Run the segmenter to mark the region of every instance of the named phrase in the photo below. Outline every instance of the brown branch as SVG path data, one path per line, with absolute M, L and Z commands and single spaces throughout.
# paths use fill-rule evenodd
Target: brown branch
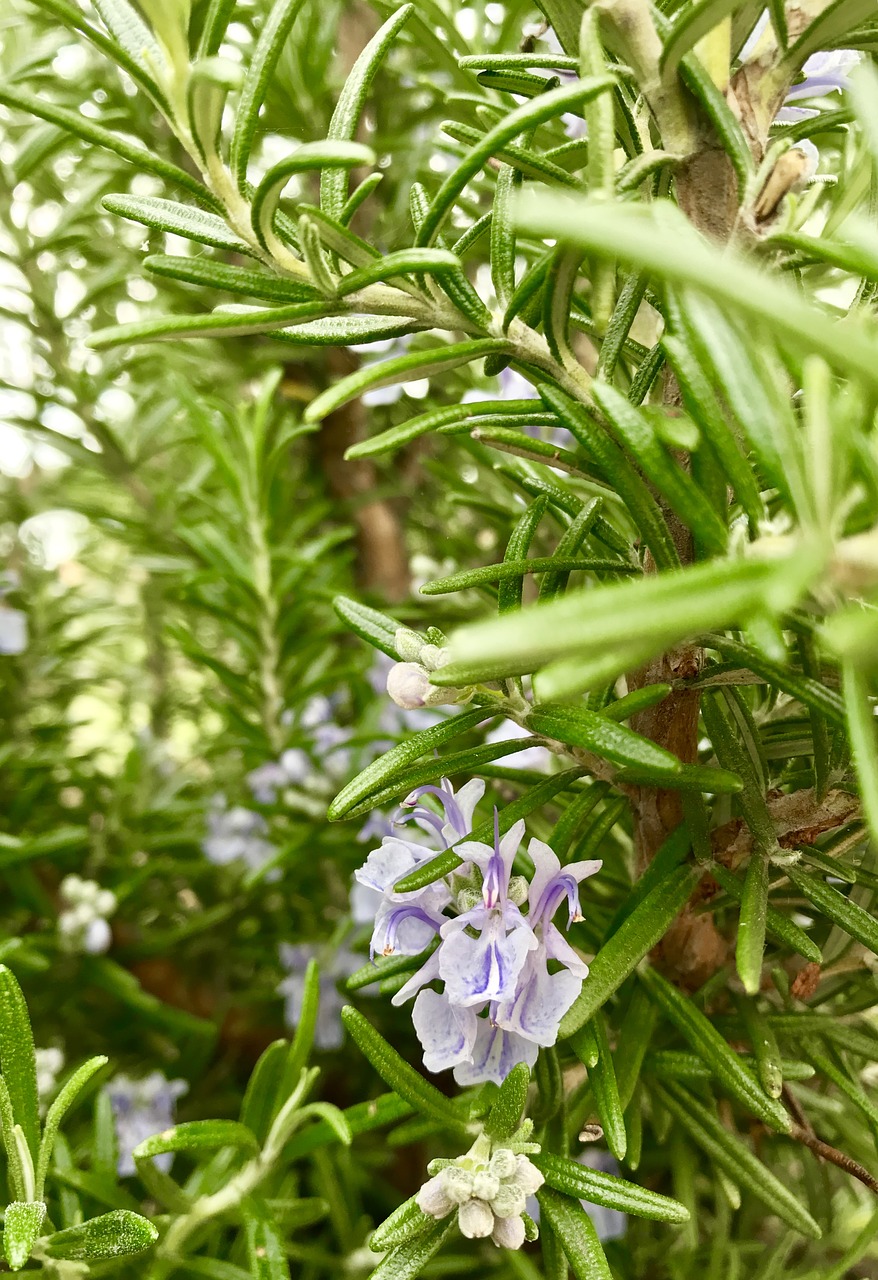
M 835 1165 L 860 1181 L 878 1196 L 878 1180 L 866 1169 L 851 1157 L 819 1138 L 816 1134 L 801 1104 L 789 1087 L 784 1085 L 783 1094 L 784 1100 L 795 1118 L 795 1123 L 791 1126 L 790 1137 L 801 1143 L 821 1158 Z

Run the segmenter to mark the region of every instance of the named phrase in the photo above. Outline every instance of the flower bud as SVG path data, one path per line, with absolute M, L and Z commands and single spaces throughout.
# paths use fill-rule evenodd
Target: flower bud
M 490 1200 L 492 1210 L 500 1218 L 515 1216 L 524 1211 L 526 1200 L 525 1194 L 516 1182 L 502 1184 L 495 1195 Z
M 494 1153 L 490 1162 L 490 1172 L 499 1179 L 503 1180 L 514 1176 L 517 1171 L 517 1159 L 515 1153 L 508 1148 L 498 1148 Z
M 488 1171 L 480 1171 L 475 1174 L 473 1181 L 473 1195 L 477 1198 L 489 1202 L 493 1200 L 500 1190 L 500 1181 Z
M 494 1216 L 489 1206 L 481 1200 L 473 1199 L 460 1206 L 458 1219 L 461 1232 L 464 1236 L 471 1239 L 489 1237 L 494 1229 Z
M 461 1205 L 470 1200 L 474 1193 L 473 1176 L 461 1167 L 453 1166 L 442 1171 L 439 1176 L 444 1193 L 452 1203 Z
M 497 1246 L 509 1249 L 519 1249 L 525 1243 L 525 1225 L 520 1215 L 496 1219 L 492 1233 L 492 1240 Z
M 508 893 L 508 897 L 517 907 L 522 905 L 528 900 L 528 883 L 525 877 L 517 875 L 510 878 Z
M 393 666 L 388 674 L 387 683 L 387 691 L 394 703 L 404 709 L 411 710 L 422 708 L 427 704 L 427 699 L 432 689 L 426 671 L 419 665 L 413 662 L 401 662 Z
M 421 650 L 426 646 L 423 638 L 416 632 L 408 628 L 400 628 L 395 632 L 394 641 L 394 646 L 400 659 L 405 662 L 416 662 L 420 661 Z
M 86 930 L 82 945 L 85 952 L 92 955 L 102 954 L 108 950 L 112 940 L 110 926 L 104 918 L 96 917 L 91 921 Z
M 418 660 L 423 666 L 429 670 L 435 670 L 442 666 L 448 661 L 449 655 L 448 649 L 431 644 L 426 644 L 421 648 Z
M 515 1184 L 527 1195 L 532 1195 L 542 1186 L 545 1180 L 543 1175 L 525 1155 L 518 1155 L 517 1160 L 517 1170 L 515 1176 Z
M 416 1201 L 422 1212 L 438 1219 L 446 1217 L 455 1206 L 446 1194 L 443 1185 L 441 1175 L 436 1175 L 421 1187 L 416 1196 Z

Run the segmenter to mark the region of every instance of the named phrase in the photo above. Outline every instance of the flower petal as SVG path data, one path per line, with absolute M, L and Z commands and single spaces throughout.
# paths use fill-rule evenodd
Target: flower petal
M 533 933 L 524 923 L 507 934 L 504 918 L 497 913 L 492 913 L 492 917 L 478 937 L 472 938 L 463 929 L 445 937 L 440 948 L 440 975 L 446 984 L 446 991 L 452 1003 L 467 1006 L 490 1000 L 506 1000 L 512 997 L 528 952 L 538 945 Z
M 429 1071 L 437 1072 L 451 1068 L 469 1059 L 476 1036 L 478 1018 L 472 1009 L 455 1007 L 450 1004 L 446 996 L 431 990 L 422 990 L 416 999 L 412 1014 L 414 1027 L 424 1051 L 424 1064 Z
M 500 1005 L 495 1015 L 497 1025 L 543 1047 L 550 1047 L 556 1043 L 561 1019 L 574 1002 L 581 989 L 582 980 L 565 970 L 553 975 L 549 974 L 546 965 L 546 953 L 543 947 L 537 952 L 529 956 L 513 999 Z
M 522 1062 L 532 1068 L 538 1056 L 538 1046 L 533 1042 L 497 1027 L 487 1018 L 478 1018 L 476 1036 L 470 1061 L 462 1063 L 454 1068 L 454 1080 L 461 1086 L 473 1085 L 491 1081 L 500 1085 L 513 1067 Z

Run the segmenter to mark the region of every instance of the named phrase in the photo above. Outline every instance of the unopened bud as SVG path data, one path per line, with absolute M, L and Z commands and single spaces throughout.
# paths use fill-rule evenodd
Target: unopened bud
M 414 662 L 420 660 L 421 651 L 426 646 L 423 638 L 416 632 L 408 628 L 399 628 L 396 632 L 394 638 L 394 646 L 400 659 L 405 662 Z
M 463 1235 L 469 1239 L 489 1237 L 494 1229 L 494 1216 L 489 1206 L 483 1201 L 476 1199 L 471 1199 L 460 1207 L 458 1218 L 459 1226 Z
M 426 672 L 418 663 L 408 661 L 398 663 L 391 668 L 387 680 L 387 691 L 394 703 L 404 709 L 411 710 L 424 707 L 427 703 L 427 699 L 432 688 Z

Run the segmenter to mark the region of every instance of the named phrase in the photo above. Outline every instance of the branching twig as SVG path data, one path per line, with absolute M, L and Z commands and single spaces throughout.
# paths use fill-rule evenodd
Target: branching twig
M 878 1196 L 878 1180 L 866 1169 L 851 1157 L 819 1138 L 813 1128 L 799 1101 L 788 1087 L 783 1087 L 784 1100 L 795 1118 L 795 1122 L 791 1127 L 790 1136 L 807 1147 L 818 1156 L 842 1169 L 860 1181 Z

